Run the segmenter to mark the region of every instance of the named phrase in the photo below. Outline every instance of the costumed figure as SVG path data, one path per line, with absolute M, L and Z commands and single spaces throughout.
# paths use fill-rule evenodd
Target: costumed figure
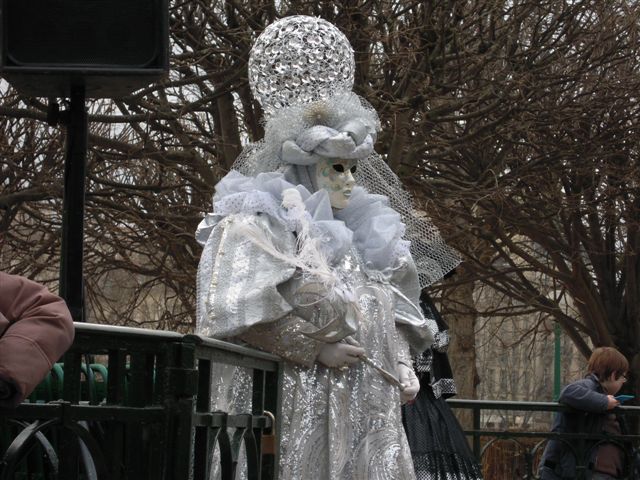
M 414 358 L 414 367 L 420 382 L 420 390 L 415 401 L 402 407 L 404 424 L 413 459 L 417 480 L 471 480 L 482 479 L 482 471 L 468 444 L 461 427 L 445 400 L 457 394 L 456 387 L 446 352 L 449 344 L 449 336 L 448 327 L 425 290 L 424 290 L 420 297 L 420 305 L 427 321 L 437 324 L 437 331 L 434 342 L 429 349 Z
M 422 352 L 433 342 L 433 335 L 418 305 L 421 278 L 435 281 L 458 264 L 458 256 L 445 245 L 434 226 L 414 216 L 409 194 L 373 148 L 380 122 L 373 108 L 352 92 L 355 57 L 345 36 L 332 24 L 314 17 L 291 16 L 269 25 L 257 40 L 249 58 L 249 85 L 265 111 L 265 138 L 248 146 L 235 163 L 232 171 L 216 185 L 212 213 L 206 216 L 195 235 L 204 246 L 198 272 L 197 333 L 262 349 L 283 357 L 282 404 L 279 426 L 279 479 L 409 480 L 416 477 L 402 424 L 400 403 L 415 398 L 419 385 L 411 364 L 411 353 Z M 213 373 L 213 408 L 236 413 L 250 411 L 251 376 L 239 368 L 218 365 Z M 410 251 L 410 238 L 420 238 L 429 244 L 428 254 Z

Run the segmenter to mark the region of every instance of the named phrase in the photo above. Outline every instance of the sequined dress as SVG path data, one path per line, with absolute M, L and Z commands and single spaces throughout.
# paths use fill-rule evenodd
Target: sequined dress
M 345 371 L 325 367 L 314 361 L 322 344 L 301 333 L 320 326 L 335 313 L 330 301 L 300 302 L 296 295 L 309 280 L 301 271 L 273 252 L 294 256 L 298 247 L 295 230 L 280 207 L 278 195 L 288 184 L 269 191 L 276 201 L 271 208 L 264 199 L 248 208 L 247 194 L 230 209 L 214 202 L 214 216 L 210 218 L 202 237 L 204 245 L 198 276 L 198 333 L 250 345 L 280 355 L 284 360 L 280 438 L 280 479 L 407 480 L 415 479 L 410 451 L 402 425 L 399 391 L 369 366 L 361 362 Z M 331 248 L 327 255 L 342 289 L 353 292 L 362 315 L 356 332 L 352 335 L 376 364 L 394 373 L 399 361 L 410 362 L 411 353 L 432 342 L 434 333 L 412 303 L 420 295 L 415 268 L 400 238 L 402 231 L 387 238 L 393 245 L 387 261 L 393 261 L 393 268 L 372 270 L 371 239 L 373 234 L 363 235 L 362 222 L 358 226 L 354 219 L 361 219 L 363 210 L 343 213 L 344 221 L 333 218 L 321 192 L 311 195 L 302 191 L 308 211 L 322 234 L 322 241 Z M 241 371 L 221 367 L 214 375 L 215 397 L 212 407 L 235 412 L 248 411 L 247 378 Z M 391 209 L 380 210 L 380 198 L 361 192 L 362 206 L 368 203 L 369 217 Z M 260 241 L 247 239 L 253 235 Z

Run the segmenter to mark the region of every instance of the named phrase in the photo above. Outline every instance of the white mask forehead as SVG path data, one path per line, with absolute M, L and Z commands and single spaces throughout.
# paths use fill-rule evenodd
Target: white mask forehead
M 330 201 L 332 208 L 341 209 L 346 207 L 349 201 L 355 182 L 354 176 L 357 166 L 357 159 L 351 159 L 347 160 L 341 159 L 324 158 L 315 165 L 315 182 L 318 189 L 323 189 L 328 192 Z

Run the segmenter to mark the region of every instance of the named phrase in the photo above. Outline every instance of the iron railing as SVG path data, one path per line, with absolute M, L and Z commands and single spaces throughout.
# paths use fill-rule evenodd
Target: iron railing
M 142 329 L 77 323 L 74 344 L 29 402 L 24 403 L 16 409 L 0 409 L 0 480 L 78 479 L 97 480 L 206 480 L 212 465 L 221 464 L 222 479 L 232 479 L 241 448 L 246 454 L 249 478 L 269 480 L 277 477 L 275 456 L 262 456 L 261 440 L 264 432 L 272 428 L 272 416 L 264 414 L 265 409 L 277 415 L 279 403 L 279 358 L 265 353 L 198 336 Z M 211 367 L 214 362 L 245 367 L 253 373 L 252 412 L 235 415 L 211 410 Z M 37 397 L 54 401 L 43 404 Z
M 277 480 L 277 452 L 265 454 L 262 439 L 278 418 L 280 395 L 280 359 L 269 354 L 207 338 L 170 332 L 77 323 L 74 345 L 27 402 L 14 409 L 0 409 L 0 480 L 152 480 L 208 480 L 213 466 L 219 466 L 223 480 L 234 479 L 237 462 L 243 448 L 248 476 L 251 480 Z M 465 431 L 471 440 L 474 453 L 483 465 L 486 480 L 536 479 L 539 460 L 547 438 L 560 438 L 574 451 L 578 466 L 578 479 L 586 478 L 586 459 L 593 440 L 618 443 L 631 459 L 633 444 L 640 442 L 640 435 L 612 436 L 562 435 L 547 432 L 552 413 L 569 409 L 556 403 L 483 401 L 452 399 L 447 401 L 452 408 L 472 410 L 472 428 Z M 211 410 L 212 374 L 216 364 L 236 365 L 252 373 L 251 411 L 239 414 Z M 525 425 L 481 429 L 483 418 L 490 412 L 514 412 L 526 412 L 529 416 Z M 530 418 L 532 412 L 547 412 L 547 423 L 543 428 Z M 621 407 L 621 412 L 630 417 L 640 417 L 640 407 Z M 275 418 L 264 411 L 275 413 Z
M 557 438 L 571 450 L 576 461 L 576 480 L 588 479 L 590 453 L 598 444 L 610 442 L 620 446 L 624 451 L 629 469 L 623 478 L 629 480 L 639 480 L 631 469 L 635 458 L 635 449 L 640 441 L 640 436 L 635 428 L 632 435 L 622 435 L 614 436 L 605 434 L 599 435 L 550 433 L 549 425 L 553 414 L 559 411 L 576 411 L 564 405 L 547 402 L 520 402 L 450 399 L 446 401 L 452 408 L 472 410 L 472 429 L 465 429 L 465 433 L 470 437 L 474 454 L 481 462 L 486 480 L 528 480 L 539 479 L 538 472 L 540 459 L 548 438 Z M 506 425 L 504 429 L 492 429 L 482 428 L 482 418 L 493 412 L 519 412 L 524 413 L 547 412 L 548 421 L 541 425 L 534 420 L 523 426 Z M 629 424 L 636 424 L 640 417 L 640 407 L 630 406 L 617 407 L 617 412 L 627 418 Z

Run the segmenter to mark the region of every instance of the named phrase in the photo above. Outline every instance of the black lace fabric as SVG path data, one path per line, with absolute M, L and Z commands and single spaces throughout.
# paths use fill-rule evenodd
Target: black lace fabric
M 443 397 L 436 398 L 427 383 L 421 380 L 421 390 L 415 402 L 403 407 L 403 421 L 411 451 L 417 480 L 461 480 L 482 479 L 482 472 L 453 413 Z
M 462 429 L 445 399 L 456 394 L 455 384 L 447 354 L 449 339 L 447 324 L 441 316 L 428 294 L 423 290 L 420 299 L 420 305 L 426 318 L 435 320 L 439 330 L 435 337 L 436 341 L 431 348 L 414 358 L 414 368 L 421 384 L 421 388 L 415 402 L 402 408 L 404 426 L 412 456 L 417 480 L 482 480 L 482 471 L 470 448 Z

